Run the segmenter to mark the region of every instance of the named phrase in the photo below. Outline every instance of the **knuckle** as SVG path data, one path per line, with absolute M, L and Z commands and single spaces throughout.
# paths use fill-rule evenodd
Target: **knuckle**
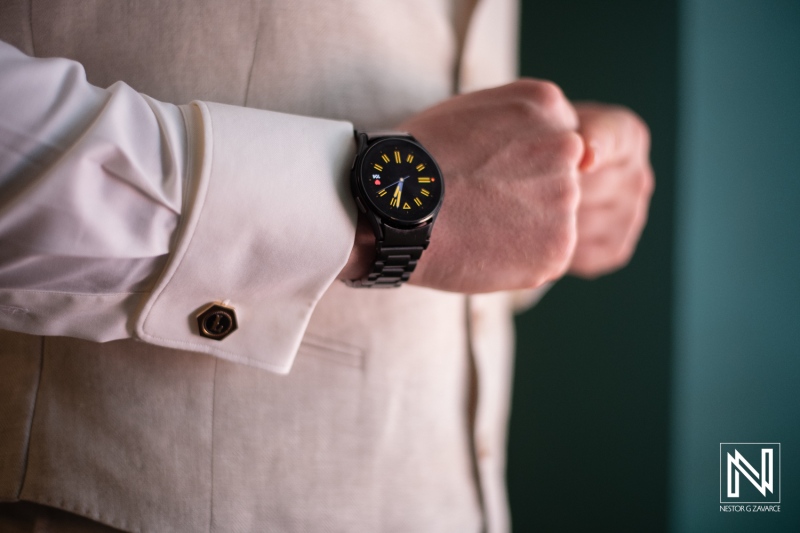
M 619 244 L 620 245 L 617 250 L 613 255 L 613 267 L 620 268 L 627 266 L 631 261 L 635 248 L 634 243 L 627 240 Z
M 580 188 L 576 175 L 569 174 L 562 177 L 559 182 L 559 191 L 557 203 L 562 212 L 565 216 L 576 217 L 578 205 L 580 200 Z
M 622 136 L 633 140 L 642 145 L 649 145 L 650 133 L 649 128 L 644 120 L 635 112 L 628 107 L 617 105 L 609 105 L 607 109 L 613 117 Z
M 557 106 L 567 100 L 560 87 L 553 82 L 545 80 L 531 79 L 523 79 L 515 83 L 516 88 L 520 91 L 523 96 L 538 105 L 545 107 Z
M 570 169 L 577 166 L 583 156 L 585 148 L 583 138 L 576 131 L 566 131 L 558 136 L 554 143 L 553 150 L 554 155 L 559 161 L 563 161 L 566 167 Z
M 649 128 L 645 121 L 637 114 L 631 110 L 626 108 L 622 108 L 625 124 L 628 130 L 637 142 L 639 146 L 643 147 L 643 151 L 647 152 L 649 149 L 651 137 L 651 133 Z
M 569 270 L 573 273 L 585 279 L 590 280 L 596 279 L 600 274 L 604 267 L 595 257 L 588 257 L 585 256 L 578 258 L 571 263 Z
M 648 198 L 652 197 L 655 187 L 655 178 L 653 172 L 649 165 L 638 174 L 638 182 L 641 196 Z
M 552 109 L 562 104 L 566 101 L 566 97 L 560 87 L 554 83 L 549 81 L 539 81 L 535 87 L 534 98 L 541 106 Z
M 511 98 L 526 102 L 526 104 L 531 105 L 535 102 L 536 88 L 539 82 L 533 79 L 522 79 L 512 83 L 509 86 Z
M 536 111 L 535 107 L 530 100 L 523 98 L 517 98 L 508 103 L 509 108 L 508 109 L 512 116 L 517 117 L 521 117 L 525 119 L 530 119 L 536 115 Z
M 524 92 L 531 91 L 533 87 L 535 87 L 538 82 L 538 80 L 531 78 L 521 78 L 511 83 L 508 87 L 512 88 L 517 91 Z
M 651 131 L 648 125 L 640 118 L 636 116 L 637 129 L 638 129 L 642 145 L 647 152 L 651 144 L 651 140 L 652 136 Z
M 554 272 L 553 277 L 556 278 L 560 277 L 566 274 L 570 266 L 571 259 L 574 251 L 575 243 L 577 239 L 577 235 L 573 232 L 565 236 L 563 243 L 560 249 L 560 253 L 554 258 Z
M 577 242 L 577 231 L 576 218 L 574 214 L 565 218 L 554 233 L 552 237 L 550 258 L 550 262 L 552 269 L 551 277 L 556 278 L 562 276 L 568 270 Z

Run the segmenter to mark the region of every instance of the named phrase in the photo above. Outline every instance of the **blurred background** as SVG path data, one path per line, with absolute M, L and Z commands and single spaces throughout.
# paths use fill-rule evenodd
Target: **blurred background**
M 669 0 L 659 1 L 523 0 L 520 74 L 555 80 L 571 99 L 622 103 L 639 113 L 651 127 L 657 185 L 648 225 L 633 261 L 624 271 L 594 281 L 561 280 L 538 306 L 518 317 L 518 346 L 509 447 L 508 476 L 514 531 L 800 532 L 800 0 Z M 781 513 L 721 513 L 719 508 L 720 442 L 781 442 Z

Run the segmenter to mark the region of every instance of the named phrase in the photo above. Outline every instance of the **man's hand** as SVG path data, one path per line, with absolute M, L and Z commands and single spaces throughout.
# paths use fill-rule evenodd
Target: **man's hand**
M 647 218 L 648 207 L 654 186 L 653 172 L 649 162 L 650 138 L 648 128 L 638 116 L 626 108 L 592 103 L 576 104 L 580 125 L 579 130 L 586 145 L 586 152 L 581 165 L 580 181 L 581 197 L 578 213 L 578 240 L 568 272 L 582 277 L 593 278 L 620 268 L 630 260 Z
M 431 242 L 410 280 L 413 284 L 445 290 L 471 293 L 534 287 L 562 276 L 569 266 L 577 238 L 576 224 L 579 199 L 578 166 L 584 155 L 584 144 L 577 132 L 578 118 L 573 107 L 556 85 L 545 81 L 523 80 L 505 86 L 454 97 L 411 118 L 396 129 L 412 133 L 435 157 L 445 177 L 445 200 L 433 231 Z

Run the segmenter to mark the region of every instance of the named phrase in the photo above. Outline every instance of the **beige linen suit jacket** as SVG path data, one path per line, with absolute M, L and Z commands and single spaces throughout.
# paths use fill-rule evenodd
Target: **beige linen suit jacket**
M 358 290 L 330 282 L 320 297 L 309 300 L 307 321 L 296 319 L 302 340 L 297 348 L 280 337 L 259 338 L 257 312 L 242 315 L 237 349 L 226 353 L 211 342 L 164 339 L 141 328 L 142 309 L 159 309 L 150 292 L 129 301 L 131 321 L 110 343 L 85 340 L 92 335 L 52 336 L 45 310 L 35 326 L 0 332 L 0 501 L 28 501 L 56 507 L 126 531 L 176 532 L 325 531 L 507 531 L 509 524 L 504 485 L 504 456 L 512 351 L 511 294 L 503 293 L 470 297 L 407 286 L 397 290 Z M 360 129 L 385 129 L 452 94 L 509 82 L 516 72 L 516 8 L 512 0 L 351 0 L 340 2 L 251 0 L 213 1 L 9 0 L 0 4 L 0 38 L 32 56 L 71 58 L 83 64 L 90 82 L 103 88 L 119 80 L 160 101 L 184 104 L 198 100 L 350 122 Z M 200 103 L 198 122 L 207 126 L 194 137 L 213 137 L 215 162 L 235 159 L 235 140 L 254 136 L 237 111 Z M 173 257 L 152 291 L 177 291 L 157 320 L 166 330 L 187 322 L 204 298 L 193 299 L 192 286 L 168 287 L 164 281 L 177 267 Z M 205 231 L 203 214 L 195 226 L 184 226 L 181 243 Z M 205 272 L 203 250 L 185 253 L 202 277 Z M 253 265 L 232 265 L 233 277 L 256 276 Z M 288 257 L 288 268 L 303 274 L 315 266 Z M 350 159 L 335 162 L 344 191 Z M 281 143 L 279 126 L 262 143 Z M 222 209 L 213 221 L 224 228 L 230 222 Z M 276 358 L 259 359 L 261 352 L 282 354 Z M 92 313 L 83 300 L 76 312 Z M 326 224 L 326 212 L 310 225 Z M 352 134 L 348 124 L 331 128 Z M 75 298 L 51 305 L 74 306 Z M 258 231 L 245 225 L 238 232 Z

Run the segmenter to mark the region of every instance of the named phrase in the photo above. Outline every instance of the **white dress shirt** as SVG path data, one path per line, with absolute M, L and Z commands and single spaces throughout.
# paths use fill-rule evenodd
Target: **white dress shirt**
M 196 351 L 282 373 L 288 372 L 314 306 L 344 265 L 352 247 L 356 217 L 346 178 L 354 148 L 351 123 L 202 102 L 179 106 L 156 101 L 120 82 L 104 90 L 88 84 L 81 64 L 65 59 L 35 59 L 0 41 L 0 328 L 34 334 L 71 336 L 100 342 L 131 337 L 160 346 Z M 242 329 L 222 343 L 198 336 L 192 315 L 214 301 L 233 305 L 239 318 L 257 326 Z M 325 212 L 325 224 L 313 223 Z
M 181 118 L 187 152 L 178 221 L 161 270 L 139 276 L 143 286 L 120 293 L 28 289 L 0 284 L 0 360 L 0 499 L 56 507 L 128 532 L 345 531 L 505 532 L 509 530 L 504 484 L 504 456 L 512 355 L 512 323 L 507 293 L 468 296 L 409 286 L 390 291 L 356 290 L 332 281 L 351 249 L 354 213 L 346 181 L 353 145 L 350 123 L 302 118 L 299 114 L 353 122 L 361 130 L 389 128 L 458 92 L 507 83 L 515 77 L 516 9 L 514 0 L 408 0 L 403 2 L 286 0 L 136 2 L 12 1 L 0 2 L 0 38 L 33 57 L 68 57 L 82 64 L 93 86 L 116 88 L 118 79 L 164 103 L 222 102 L 239 108 L 204 103 L 175 108 L 145 102 L 136 107 L 158 143 L 157 177 L 145 181 L 163 185 L 162 168 L 178 167 L 179 150 L 164 141 L 177 137 L 163 122 Z M 240 328 L 222 342 L 200 338 L 192 328 L 194 313 L 208 303 L 227 299 L 236 309 Z M 0 219 L 18 204 L 4 187 Z M 289 375 L 278 375 L 221 358 L 284 371 L 294 359 Z M 69 145 L 93 132 L 89 127 L 69 132 Z M 76 337 L 133 337 L 101 344 Z M 44 338 L 7 329 L 61 336 Z M 211 352 L 216 358 L 172 347 Z M 96 165 L 102 185 L 107 170 Z M 117 129 L 131 120 L 113 120 Z M 294 347 L 305 329 L 296 357 Z

